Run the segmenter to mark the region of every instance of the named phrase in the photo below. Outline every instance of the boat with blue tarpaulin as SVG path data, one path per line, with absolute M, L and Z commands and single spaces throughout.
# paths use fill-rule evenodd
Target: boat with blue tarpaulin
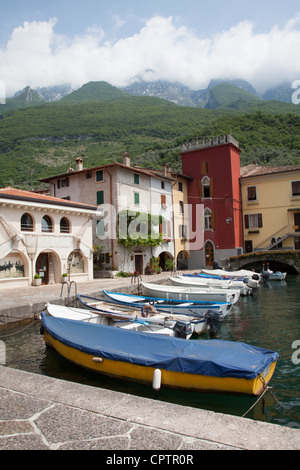
M 62 318 L 51 317 L 43 313 L 41 317 L 42 331 L 46 345 L 53 348 L 66 359 L 82 367 L 104 374 L 128 380 L 151 384 L 156 390 L 161 387 L 183 389 L 192 391 L 232 393 L 252 395 L 259 395 L 268 384 L 274 372 L 278 357 L 278 353 L 244 343 L 218 340 L 193 340 L 187 341 L 183 339 L 166 337 L 159 335 L 121 329 L 99 324 L 88 323 Z

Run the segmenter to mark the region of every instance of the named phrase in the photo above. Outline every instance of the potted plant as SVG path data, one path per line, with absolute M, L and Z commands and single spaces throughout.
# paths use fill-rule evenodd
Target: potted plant
M 68 279 L 68 275 L 67 273 L 63 273 L 61 279 L 61 283 L 67 283 Z
M 37 272 L 34 276 L 32 283 L 33 286 L 40 286 L 41 284 L 41 278 L 39 274 Z

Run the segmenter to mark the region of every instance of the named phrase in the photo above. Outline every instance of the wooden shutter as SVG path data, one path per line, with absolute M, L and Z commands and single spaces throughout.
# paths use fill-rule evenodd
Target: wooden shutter
M 203 196 L 202 186 L 202 182 L 199 178 L 198 182 L 199 196 L 201 199 Z
M 247 215 L 245 215 L 244 220 L 245 224 L 245 228 L 248 229 L 249 227 L 249 216 Z
M 262 215 L 260 212 L 258 215 L 258 226 L 259 228 L 263 227 L 262 220 Z
M 207 161 L 202 161 L 201 164 L 201 173 L 204 175 L 208 173 L 209 172 L 208 163 Z
M 214 195 L 214 181 L 212 176 L 210 179 L 210 197 L 213 197 Z
M 216 229 L 216 222 L 215 211 L 216 210 L 212 209 L 211 214 L 211 227 L 212 229 Z

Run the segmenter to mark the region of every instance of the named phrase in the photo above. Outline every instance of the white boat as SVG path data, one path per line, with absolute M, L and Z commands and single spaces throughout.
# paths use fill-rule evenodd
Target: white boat
M 210 301 L 219 302 L 217 301 L 229 302 L 233 304 L 239 300 L 240 296 L 240 290 L 225 290 L 213 288 L 201 288 L 186 286 L 173 286 L 160 284 L 148 283 L 141 283 L 143 295 L 155 297 L 163 297 L 169 299 L 176 299 L 188 301 L 195 300 Z
M 200 301 L 183 301 L 175 299 L 169 299 L 160 297 L 144 296 L 102 290 L 104 297 L 108 302 L 112 302 L 128 308 L 144 308 L 148 305 L 152 305 L 157 312 L 167 315 L 184 315 L 188 317 L 202 318 L 210 311 L 218 312 L 223 319 L 232 309 L 232 303 L 226 302 Z M 78 300 L 85 306 L 85 300 L 86 298 L 89 305 L 95 305 L 95 301 L 98 305 L 103 301 L 90 297 L 78 295 Z
M 180 337 L 188 340 L 192 335 L 194 331 L 193 325 L 191 323 L 177 320 L 171 320 L 162 315 L 157 315 L 150 318 L 145 318 L 134 314 L 119 312 L 102 312 L 71 307 L 46 303 L 46 313 L 51 316 L 58 318 L 64 318 L 76 321 L 80 321 L 90 323 L 107 325 L 129 330 L 133 330 L 141 332 L 154 333 L 174 337 Z
M 253 271 L 247 270 L 243 270 L 243 269 L 236 271 L 226 271 L 222 269 L 214 269 L 210 270 L 202 269 L 200 275 L 202 273 L 209 276 L 214 277 L 219 277 L 227 279 L 253 280 L 257 280 L 260 281 L 261 279 L 261 274 Z M 250 287 L 252 287 L 251 284 Z
M 203 288 L 210 287 L 220 289 L 235 289 L 240 291 L 240 295 L 246 296 L 247 295 L 251 295 L 253 292 L 253 288 L 249 287 L 244 281 L 236 280 L 215 279 L 211 278 L 202 278 L 196 275 L 179 275 L 175 276 L 170 276 L 169 279 L 172 285 L 187 286 L 191 286 Z
M 206 309 L 205 312 L 200 313 L 192 308 L 193 303 L 186 303 L 184 313 L 181 314 L 174 306 L 167 311 L 159 309 L 161 305 L 146 299 L 145 297 L 105 291 L 102 292 L 109 302 L 106 302 L 100 299 L 82 295 L 77 296 L 80 305 L 87 309 L 100 314 L 116 316 L 120 314 L 124 317 L 136 317 L 153 322 L 166 323 L 170 326 L 173 325 L 177 332 L 177 336 L 184 333 L 190 323 L 193 333 L 201 335 L 210 329 L 211 336 L 216 333 L 218 323 L 228 314 L 231 308 L 232 304 L 224 304 L 224 308 Z M 140 312 L 135 311 L 132 309 L 140 309 Z
M 262 276 L 265 277 L 266 280 L 277 280 L 282 281 L 280 280 L 285 280 L 287 273 L 285 272 L 278 271 L 274 272 L 268 269 L 262 272 Z

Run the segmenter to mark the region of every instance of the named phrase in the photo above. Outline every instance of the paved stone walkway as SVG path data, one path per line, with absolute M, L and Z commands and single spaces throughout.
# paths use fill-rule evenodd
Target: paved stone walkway
M 300 430 L 293 429 L 247 419 L 149 399 L 61 380 L 0 366 L 0 450 L 103 450 L 110 451 L 131 450 L 147 450 L 154 453 L 174 451 L 178 454 L 188 451 L 209 450 L 300 450 Z
M 213 412 L 149 399 L 61 380 L 0 366 L 0 450 L 88 450 L 125 451 L 146 450 L 155 455 L 159 451 L 167 454 L 173 452 L 182 455 L 199 450 L 300 450 L 300 430 Z M 60 298 L 61 284 L 55 284 L 46 286 L 0 291 L 0 325 L 33 317 L 42 311 L 46 301 L 55 302 L 65 302 Z M 103 289 L 129 291 L 134 287 L 131 283 L 131 279 L 98 279 L 90 282 L 78 284 L 78 293 L 85 295 L 99 295 Z M 151 281 L 161 281 L 167 278 L 169 274 L 147 277 Z

